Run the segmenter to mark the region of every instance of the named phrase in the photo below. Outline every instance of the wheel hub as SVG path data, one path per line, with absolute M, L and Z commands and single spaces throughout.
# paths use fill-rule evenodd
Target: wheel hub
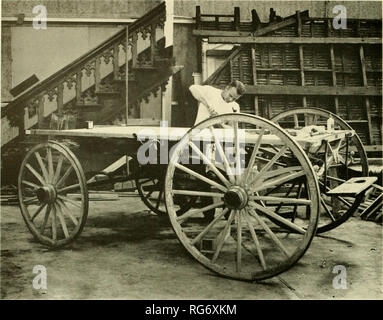
M 224 196 L 224 201 L 227 207 L 228 207 L 232 209 L 241 209 L 245 207 L 248 201 L 248 197 L 246 191 L 240 187 L 239 186 L 235 186 L 227 191 Z
M 36 194 L 36 195 L 38 199 L 41 203 L 52 203 L 55 201 L 56 197 L 56 193 L 55 189 L 52 185 L 48 185 L 37 189 Z

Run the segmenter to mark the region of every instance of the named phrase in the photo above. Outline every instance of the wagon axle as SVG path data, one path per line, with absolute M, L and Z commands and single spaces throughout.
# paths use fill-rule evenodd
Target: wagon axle
M 41 187 L 36 190 L 36 195 L 40 203 L 54 203 L 57 197 L 57 195 L 56 190 L 54 186 L 50 184 L 47 185 L 42 187 Z
M 234 186 L 225 193 L 224 197 L 224 201 L 227 207 L 231 209 L 242 209 L 247 205 L 248 201 L 248 195 L 246 191 L 240 187 L 238 186 Z

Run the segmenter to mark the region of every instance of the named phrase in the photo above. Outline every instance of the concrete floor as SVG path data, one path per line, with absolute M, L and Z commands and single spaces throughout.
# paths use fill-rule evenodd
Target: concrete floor
M 215 275 L 191 258 L 181 245 L 166 220 L 149 213 L 138 198 L 128 197 L 117 201 L 91 202 L 88 219 L 83 232 L 73 245 L 59 250 L 50 250 L 34 241 L 23 221 L 18 206 L 1 206 L 1 299 L 136 299 L 140 300 L 159 299 L 189 300 L 193 299 L 234 299 L 243 300 L 266 299 L 383 299 L 382 258 L 382 225 L 353 218 L 336 229 L 314 239 L 309 249 L 300 261 L 291 269 L 277 277 L 257 283 L 250 283 L 225 279 Z M 35 265 L 44 265 L 47 271 L 47 291 L 33 290 L 32 281 L 35 276 L 32 272 Z M 347 289 L 334 289 L 333 280 L 336 274 L 332 272 L 335 265 L 342 265 L 346 267 L 347 277 Z

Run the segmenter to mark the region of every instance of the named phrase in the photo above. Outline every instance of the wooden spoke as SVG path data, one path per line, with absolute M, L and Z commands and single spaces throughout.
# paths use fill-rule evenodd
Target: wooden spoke
M 145 194 L 145 198 L 148 199 L 149 199 L 152 194 L 153 194 L 154 190 L 151 190 L 146 196 Z
M 56 184 L 57 181 L 61 172 L 61 170 L 64 158 L 63 154 L 60 154 L 57 165 L 55 173 L 53 178 L 52 181 L 53 184 Z
M 247 212 L 245 212 L 244 216 L 251 234 L 252 238 L 256 248 L 261 265 L 264 271 L 265 270 L 267 269 L 267 267 L 263 254 L 260 244 L 257 237 L 253 226 L 251 223 L 250 218 Z
M 65 238 L 69 238 L 69 233 L 67 227 L 62 210 L 61 209 L 60 205 L 57 205 L 56 209 L 57 209 L 56 211 L 59 218 L 60 223 L 65 236 Z
M 53 203 L 52 208 L 51 222 L 52 232 L 52 238 L 53 240 L 57 240 L 57 230 L 56 217 L 57 219 L 56 211 L 56 207 Z
M 187 220 L 189 218 L 194 215 L 202 213 L 209 210 L 217 208 L 223 205 L 224 203 L 225 202 L 221 201 L 220 202 L 209 205 L 199 209 L 191 210 L 187 211 L 187 212 L 180 216 L 178 216 L 176 220 L 181 224 Z
M 235 179 L 237 184 L 239 184 L 242 170 L 241 165 L 240 156 L 241 158 L 240 148 L 240 144 L 238 132 L 238 123 L 236 120 L 234 123 L 234 142 L 235 162 Z
M 290 228 L 295 230 L 296 231 L 301 234 L 305 234 L 306 232 L 307 231 L 300 227 L 286 219 L 275 213 L 271 210 L 260 205 L 254 202 L 255 203 L 251 203 L 252 206 L 258 210 L 261 211 L 268 216 L 280 222 Z
M 294 128 L 298 129 L 299 127 L 298 115 L 296 114 L 294 114 Z
M 259 173 L 256 177 L 251 183 L 252 184 L 253 184 L 261 178 L 262 178 L 263 174 L 272 167 L 279 158 L 284 154 L 287 149 L 287 146 L 283 146 L 277 154 L 275 154 L 273 158 L 261 169 Z
M 66 206 L 65 202 L 60 199 L 57 200 L 57 201 L 60 206 L 62 205 L 62 212 L 64 213 L 71 219 L 75 226 L 79 225 L 78 224 L 78 220 L 71 214 L 71 210 Z
M 77 202 L 67 197 L 60 195 L 58 195 L 58 198 L 71 204 L 80 209 L 82 209 L 82 206 Z
M 57 190 L 57 193 L 61 193 L 75 190 L 79 188 L 80 188 L 80 184 L 78 182 L 77 184 L 71 185 Z
M 291 174 L 285 175 L 281 177 L 279 177 L 275 179 L 270 179 L 265 181 L 264 180 L 262 184 L 258 186 L 253 188 L 253 191 L 259 191 L 271 187 L 282 184 L 297 178 L 301 177 L 305 175 L 305 172 L 303 171 L 299 172 L 298 172 Z
M 45 182 L 49 182 L 49 177 L 48 172 L 46 168 L 38 151 L 36 151 L 35 154 L 35 156 L 39 164 L 45 180 Z
M 326 178 L 330 180 L 332 180 L 343 183 L 347 181 L 346 180 L 331 176 L 327 175 Z
M 202 232 L 191 241 L 191 244 L 194 245 L 200 241 L 210 230 L 216 223 L 216 222 L 224 216 L 229 210 L 228 208 L 225 208 L 222 212 L 215 217 L 206 227 Z
M 143 181 L 140 181 L 140 182 L 142 185 L 150 181 L 154 183 L 156 182 L 152 179 L 150 178 Z
M 294 166 L 290 167 L 285 167 L 270 171 L 264 173 L 263 179 L 264 177 L 264 179 L 268 178 L 267 179 L 287 173 L 299 172 L 303 171 L 303 168 L 300 166 Z
M 23 180 L 22 183 L 30 186 L 36 189 L 40 188 L 41 187 L 36 184 L 26 180 Z
M 268 163 L 271 160 L 269 159 L 258 156 L 256 156 L 256 159 L 261 161 L 264 162 Z M 281 167 L 287 167 L 287 165 L 285 163 L 277 162 L 274 164 L 277 165 Z
M 174 166 L 179 169 L 211 185 L 215 187 L 224 192 L 228 191 L 227 190 L 227 188 L 221 185 L 210 179 L 205 177 L 194 171 L 178 163 L 175 163 Z
M 248 211 L 255 217 L 258 222 L 262 227 L 269 235 L 274 242 L 283 253 L 288 257 L 290 256 L 287 250 L 283 245 L 279 239 L 277 237 L 271 230 L 263 220 L 258 215 L 255 210 L 251 209 Z
M 231 186 L 229 182 L 216 167 L 201 151 L 191 140 L 189 143 L 189 144 L 199 155 L 203 160 L 213 171 L 220 179 L 224 184 L 227 187 Z
M 23 199 L 23 202 L 28 205 L 29 204 L 33 203 L 32 202 L 37 200 L 37 196 L 32 197 Z
M 221 198 L 225 197 L 223 193 L 205 192 L 200 191 L 182 190 L 172 190 L 171 193 L 174 194 L 186 195 L 195 196 L 200 196 Z
M 66 180 L 70 174 L 72 172 L 73 168 L 71 165 L 66 171 L 64 174 L 56 184 L 56 186 L 57 188 L 61 186 Z
M 242 230 L 241 211 L 237 212 L 237 257 L 236 264 L 237 272 L 239 272 L 241 271 L 242 253 L 241 248 L 242 250 Z
M 247 167 L 244 173 L 243 180 L 245 184 L 247 182 L 250 171 L 253 167 L 255 162 L 256 156 L 257 152 L 258 154 L 259 147 L 261 144 L 262 138 L 265 132 L 265 129 L 263 128 L 260 133 L 259 132 L 258 138 L 254 146 L 249 162 Z
M 297 204 L 306 205 L 306 206 L 311 204 L 311 200 L 303 199 L 291 198 L 285 197 L 287 198 L 282 197 L 266 196 L 250 196 L 249 199 L 254 200 L 261 200 L 267 202 L 272 202 L 284 204 Z
M 163 195 L 164 192 L 163 189 L 164 188 L 160 189 L 159 196 L 157 200 L 156 209 L 158 209 L 161 201 L 163 199 L 161 199 Z
M 52 152 L 51 148 L 48 147 L 47 149 L 47 153 L 48 169 L 48 181 L 51 182 L 53 181 L 54 174 L 53 161 L 52 156 Z
M 231 183 L 235 183 L 234 175 L 232 171 L 232 169 L 229 163 L 225 153 L 219 140 L 213 128 L 214 127 L 210 127 L 211 134 L 212 134 L 214 139 L 215 145 L 221 157 L 224 164 L 225 169 Z
M 325 210 L 327 214 L 330 218 L 332 221 L 336 221 L 336 220 L 329 209 L 328 208 L 328 207 L 323 198 L 321 196 L 320 202 L 321 200 L 321 203 Z
M 48 204 L 44 203 L 39 206 L 39 207 L 32 216 L 30 220 L 33 222 L 33 221 L 42 210 L 42 209 Z
M 41 226 L 40 233 L 43 234 L 45 230 L 46 226 L 50 213 L 51 209 L 51 205 L 49 204 L 48 203 L 47 210 L 46 208 L 43 224 Z
M 250 204 L 258 210 L 261 211 L 268 216 L 280 222 L 290 228 L 295 230 L 296 231 L 301 234 L 305 234 L 306 232 L 307 231 L 298 226 L 286 219 L 275 213 L 271 210 L 260 205 L 254 202 Z
M 214 263 L 215 263 L 218 258 L 218 257 L 226 239 L 230 232 L 230 227 L 233 220 L 235 216 L 235 212 L 236 211 L 232 210 L 228 220 L 227 221 L 223 230 L 223 233 L 219 240 L 217 244 L 216 251 L 215 251 L 211 261 Z
M 25 167 L 28 168 L 31 173 L 39 180 L 42 185 L 45 185 L 46 183 L 46 182 L 42 176 L 38 173 L 37 172 L 35 169 L 28 164 L 26 164 Z

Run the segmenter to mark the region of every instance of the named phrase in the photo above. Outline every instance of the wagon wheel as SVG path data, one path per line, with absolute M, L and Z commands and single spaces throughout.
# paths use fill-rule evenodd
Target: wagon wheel
M 359 136 L 355 133 L 349 140 L 348 147 L 345 140 L 342 141 L 337 152 L 340 156 L 336 162 L 334 157 L 330 158 L 327 168 L 329 170 L 327 176 L 324 172 L 324 154 L 310 154 L 309 157 L 318 175 L 321 192 L 321 217 L 318 226 L 317 233 L 325 232 L 333 229 L 346 221 L 355 211 L 363 199 L 363 195 L 356 196 L 355 198 L 346 198 L 339 196 L 326 197 L 326 193 L 355 175 L 368 176 L 368 162 L 367 155 Z M 313 125 L 326 126 L 328 120 L 331 116 L 334 120 L 334 124 L 335 130 L 353 130 L 342 118 L 326 110 L 314 108 L 299 108 L 286 111 L 275 116 L 270 120 L 285 128 L 292 128 L 299 129 L 308 125 Z M 305 186 L 299 180 L 290 188 L 290 194 L 297 192 L 305 192 Z M 352 167 L 359 169 L 359 173 L 353 172 Z M 290 215 L 294 216 L 294 212 L 290 210 Z
M 290 268 L 301 258 L 309 246 L 316 231 L 319 214 L 319 188 L 316 177 L 310 162 L 302 149 L 285 131 L 269 121 L 262 118 L 243 114 L 226 114 L 203 121 L 193 128 L 182 138 L 171 156 L 166 175 L 165 184 L 166 205 L 172 226 L 180 241 L 190 254 L 200 263 L 209 269 L 223 276 L 243 280 L 259 280 L 272 277 Z M 261 195 L 276 185 L 287 185 L 298 176 L 307 183 L 308 192 L 304 198 L 288 198 L 272 193 L 266 196 Z M 293 223 L 277 214 L 274 209 L 276 202 L 284 206 L 283 202 L 295 204 L 301 208 L 310 207 L 311 214 L 308 220 L 303 221 L 304 228 L 299 224 L 300 217 Z M 192 196 L 196 195 L 210 199 L 211 204 L 201 208 L 191 210 L 178 216 L 174 208 L 174 197 L 179 194 Z M 190 186 L 188 189 L 179 190 L 173 183 L 173 177 L 179 172 L 187 173 L 201 183 Z M 189 161 L 192 153 L 199 155 L 208 170 L 214 173 L 216 178 L 198 172 L 196 165 Z M 260 148 L 271 144 L 279 151 L 272 159 L 265 161 L 265 154 Z M 296 160 L 295 167 L 289 167 L 284 161 L 285 155 Z M 214 216 L 209 220 L 204 218 L 203 213 L 215 209 Z M 280 228 L 269 218 L 276 219 L 283 224 L 285 228 Z M 225 123 L 230 124 L 226 129 L 215 128 Z M 285 226 L 291 226 L 297 233 L 290 233 Z M 205 184 L 210 185 L 210 189 L 206 192 Z M 205 143 L 200 146 L 200 139 Z M 245 155 L 245 146 L 248 151 Z
M 167 215 L 166 204 L 165 206 L 164 183 L 165 175 L 160 175 L 157 177 L 146 175 L 147 176 L 135 179 L 136 187 L 138 192 L 141 199 L 150 210 L 159 215 Z M 183 196 L 177 201 L 177 214 L 182 214 L 189 210 L 197 200 L 197 197 Z
M 22 215 L 29 230 L 39 242 L 52 247 L 59 247 L 70 243 L 80 234 L 85 224 L 88 212 L 88 194 L 85 176 L 80 164 L 74 154 L 65 146 L 56 142 L 50 141 L 35 146 L 28 152 L 21 165 L 18 180 L 18 187 L 19 203 Z

